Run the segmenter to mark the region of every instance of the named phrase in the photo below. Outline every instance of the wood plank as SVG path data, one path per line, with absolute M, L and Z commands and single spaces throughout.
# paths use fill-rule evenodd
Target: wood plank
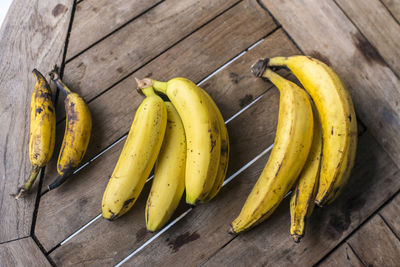
M 400 51 L 399 47 L 400 39 L 400 25 L 394 18 L 380 0 L 355 0 L 353 1 L 335 0 L 350 19 L 373 46 L 397 75 L 400 75 Z
M 14 0 L 2 25 L 0 33 L 0 45 L 1 49 L 0 58 L 0 109 L 0 121 L 4 128 L 0 133 L 0 155 L 2 155 L 0 170 L 1 177 L 0 182 L 0 242 L 28 236 L 31 230 L 32 217 L 35 204 L 36 194 L 32 194 L 18 201 L 9 195 L 16 192 L 17 187 L 21 185 L 30 173 L 31 167 L 28 155 L 30 101 L 35 82 L 31 72 L 34 67 L 46 74 L 55 63 L 60 64 L 62 57 L 73 0 L 61 0 L 56 3 L 52 1 L 34 1 Z M 33 191 L 38 187 L 34 186 Z
M 207 22 L 211 20 L 234 4 L 239 0 L 218 1 L 206 0 L 207 1 L 194 0 L 188 1 L 170 0 L 162 3 L 155 7 L 96 45 L 74 59 L 66 65 L 64 78 L 66 83 L 77 92 L 81 94 L 85 100 L 89 101 L 100 93 L 143 65 Z
M 112 1 L 104 0 L 89 0 L 78 3 L 75 10 L 74 18 L 71 30 L 67 53 L 67 60 L 75 56 L 94 43 L 117 29 L 130 20 L 133 19 L 156 4 L 161 2 L 161 0 L 116 0 Z
M 399 23 L 400 19 L 400 2 L 397 0 L 381 0 L 384 4 L 386 7 L 396 19 Z
M 380 214 L 388 224 L 391 229 L 400 237 L 400 221 L 398 217 L 400 213 L 400 194 L 397 194 L 393 199 L 380 210 Z
M 1 267 L 27 266 L 51 266 L 51 265 L 32 238 L 28 237 L 29 238 L 25 238 L 9 242 L 0 245 L 0 251 Z
M 366 266 L 391 266 L 395 267 L 400 265 L 400 242 L 381 218 L 379 215 L 375 215 L 364 225 L 356 232 L 351 237 L 348 242 L 351 246 L 357 255 L 359 255 Z
M 376 52 L 369 42 L 365 39 L 334 2 L 330 0 L 326 1 L 313 0 L 289 1 L 280 2 L 269 0 L 262 0 L 266 7 L 282 25 L 297 44 L 306 54 L 318 57 L 333 67 L 344 81 L 352 95 L 357 115 L 364 123 L 373 135 L 400 167 L 400 124 L 400 107 L 399 103 L 400 95 L 400 81 Z M 375 107 L 372 113 L 370 107 Z
M 118 232 L 110 228 L 109 224 L 102 219 L 87 228 L 77 236 L 58 248 L 50 255 L 57 263 L 66 261 L 70 264 L 76 264 L 82 261 L 91 262 L 95 264 L 110 264 L 120 261 L 133 250 L 145 242 L 145 241 L 153 235 L 145 232 L 145 224 L 143 214 L 145 205 L 144 201 L 135 204 L 135 208 L 126 216 L 125 222 L 121 222 L 118 227 Z M 228 124 L 228 129 L 231 141 L 231 158 L 228 173 L 232 174 L 242 166 L 257 155 L 272 142 L 274 134 L 274 129 L 276 122 L 276 117 L 272 114 L 277 114 L 277 92 L 272 90 L 267 92 L 263 99 L 275 100 L 267 105 L 260 100 L 253 105 L 243 113 Z M 90 237 L 99 232 L 104 233 L 100 238 L 102 240 L 94 240 Z M 92 247 L 91 251 L 80 252 L 79 247 Z M 264 119 L 256 119 L 259 113 L 272 115 L 264 117 Z M 118 244 L 110 243 L 104 246 L 109 239 L 118 240 Z M 216 75 L 229 75 L 230 71 L 228 66 L 225 73 L 220 72 Z M 249 122 L 249 117 L 255 127 L 245 127 Z M 241 86 L 243 82 L 238 82 L 239 88 L 247 88 Z M 226 98 L 225 101 L 230 102 L 235 102 L 231 99 Z M 218 82 L 213 89 L 218 90 Z M 99 244 L 103 244 L 101 249 L 97 248 Z M 104 262 L 99 262 L 99 258 L 104 260 Z M 98 197 L 100 203 L 101 194 Z M 144 239 L 135 238 L 139 236 Z M 146 199 L 146 194 L 142 196 Z M 136 243 L 131 241 L 136 239 Z M 110 253 L 114 253 L 111 258 Z M 248 68 L 250 65 L 244 65 Z
M 338 266 L 345 267 L 360 267 L 364 266 L 352 249 L 347 243 L 345 243 L 338 248 L 322 262 L 317 266 L 326 267 L 330 267 L 330 266 L 334 267 Z
M 272 19 L 256 2 L 247 0 L 231 9 L 175 46 L 159 57 L 99 97 L 89 104 L 93 120 L 93 134 L 85 158 L 90 159 L 128 132 L 136 109 L 143 97 L 135 92 L 136 83 L 133 77 L 142 77 L 154 75 L 158 79 L 166 80 L 176 76 L 186 77 L 197 83 L 206 77 L 213 71 L 262 38 L 277 27 Z M 44 185 L 48 184 L 57 176 L 55 159 L 52 167 L 47 170 Z M 62 134 L 59 134 L 56 139 L 56 148 L 60 147 L 62 142 Z M 63 123 L 56 128 L 59 133 L 63 133 L 65 127 Z M 238 110 L 239 104 L 231 108 Z M 294 47 L 290 43 L 284 47 Z M 250 72 L 246 70 L 246 75 L 251 76 Z
M 349 183 L 336 201 L 325 208 L 315 210 L 309 221 L 305 236 L 299 244 L 294 243 L 289 233 L 290 224 L 289 201 L 285 201 L 268 220 L 251 230 L 238 236 L 228 244 L 221 244 L 222 249 L 207 261 L 203 266 L 228 266 L 232 265 L 255 266 L 265 265 L 282 266 L 310 266 L 316 263 L 342 240 L 348 236 L 353 230 L 388 199 L 400 186 L 400 182 L 397 178 L 399 174 L 399 170 L 387 154 L 370 134 L 367 132 L 360 137 L 355 167 Z
M 123 146 L 123 141 L 101 156 L 74 177 L 72 183 L 67 183 L 57 190 L 46 194 L 41 198 L 35 232 L 42 244 L 47 250 L 53 247 L 81 227 L 100 212 L 100 204 L 103 191 Z M 296 53 L 296 49 L 288 40 L 287 36 L 280 30 L 271 35 L 256 47 L 207 81 L 202 86 L 212 95 L 224 116 L 227 119 L 268 89 L 264 82 L 253 78 L 249 70 L 255 59 L 266 53 L 271 54 L 281 53 L 286 55 Z M 126 127 L 130 124 L 128 120 Z M 133 114 L 135 110 L 129 112 Z M 236 166 L 231 163 L 231 167 Z

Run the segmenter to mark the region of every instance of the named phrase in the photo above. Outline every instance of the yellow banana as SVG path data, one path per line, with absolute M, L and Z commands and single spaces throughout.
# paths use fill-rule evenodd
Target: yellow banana
M 130 131 L 114 170 L 105 190 L 102 201 L 102 216 L 107 219 L 112 220 L 124 214 L 133 206 L 139 195 L 153 167 L 156 160 L 162 144 L 166 128 L 167 118 L 167 110 L 164 102 L 154 91 L 152 87 L 147 87 L 141 90 L 146 97 L 138 108 L 135 115 Z
M 286 67 L 290 69 L 313 99 L 319 114 L 322 128 L 323 144 L 323 150 L 321 170 L 318 191 L 315 201 L 317 205 L 323 206 L 332 202 L 341 191 L 347 182 L 354 164 L 357 142 L 357 125 L 355 112 L 351 97 L 337 74 L 328 66 L 319 60 L 305 56 L 293 56 L 291 57 L 276 57 L 264 60 L 264 64 L 273 67 Z
M 202 89 L 189 80 L 184 78 L 174 78 L 166 82 L 162 82 L 149 79 L 145 79 L 140 82 L 152 85 L 156 91 L 166 94 L 177 110 L 182 120 L 185 131 L 187 143 L 187 153 L 185 177 L 186 203 L 195 205 L 205 199 L 210 192 L 215 181 L 218 170 L 221 151 L 221 141 L 219 125 L 217 116 L 210 105 Z
M 56 85 L 66 96 L 64 103 L 66 111 L 66 125 L 63 140 L 58 159 L 57 165 L 57 169 L 59 176 L 54 182 L 49 185 L 49 190 L 55 189 L 67 180 L 67 179 L 79 165 L 85 154 L 91 135 L 92 121 L 89 109 L 85 102 L 78 94 L 71 91 L 63 82 L 59 77 L 56 69 L 50 73 L 51 78 Z
M 167 123 L 164 140 L 157 160 L 153 182 L 149 196 L 147 200 L 145 212 L 145 218 L 147 230 L 152 231 L 156 231 L 163 227 L 170 218 L 177 207 L 183 194 L 185 185 L 186 148 L 186 142 L 184 128 L 181 120 L 176 110 L 171 102 L 165 102 L 167 110 Z
M 293 191 L 290 203 L 291 225 L 290 232 L 296 244 L 304 236 L 305 228 L 305 218 L 310 216 L 313 210 L 315 197 L 317 192 L 320 170 L 322 150 L 322 140 L 321 127 L 317 112 L 313 106 L 314 126 L 313 140 L 307 160 L 300 174 L 295 190 Z
M 32 72 L 36 80 L 36 84 L 31 98 L 30 115 L 30 130 L 29 153 L 29 158 L 32 165 L 32 170 L 29 178 L 22 187 L 20 187 L 16 196 L 17 199 L 26 192 L 30 190 L 41 168 L 45 166 L 51 158 L 54 150 L 55 134 L 55 110 L 52 99 L 52 92 L 46 80 L 38 70 L 34 69 Z
M 213 111 L 217 116 L 218 122 L 220 127 L 221 139 L 221 149 L 220 160 L 218 170 L 215 181 L 210 192 L 207 196 L 202 202 L 206 202 L 211 200 L 217 195 L 220 190 L 225 179 L 228 168 L 229 154 L 230 150 L 229 137 L 225 122 L 221 113 L 217 106 L 211 97 L 207 92 L 203 90 L 206 97 L 209 101 L 211 106 L 213 107 Z
M 310 101 L 305 91 L 300 88 L 295 84 L 283 78 L 269 69 L 267 69 L 262 76 L 270 80 L 280 91 L 280 101 L 278 122 L 276 136 L 271 154 L 263 171 L 247 199 L 239 215 L 231 224 L 231 232 L 238 233 L 244 231 L 268 218 L 277 207 L 287 193 L 296 181 L 306 161 L 311 146 L 313 134 L 313 116 Z

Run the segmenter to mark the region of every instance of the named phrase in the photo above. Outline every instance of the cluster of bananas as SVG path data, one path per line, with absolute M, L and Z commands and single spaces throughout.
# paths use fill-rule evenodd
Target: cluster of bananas
M 226 175 L 229 157 L 229 136 L 223 118 L 218 108 L 210 96 L 202 89 L 186 78 L 174 78 L 166 82 L 162 82 L 147 78 L 142 80 L 137 80 L 138 90 L 144 94 L 145 98 L 137 110 L 132 125 L 118 161 L 105 190 L 102 202 L 102 216 L 112 221 L 130 210 L 139 196 L 153 167 L 156 163 L 151 190 L 146 203 L 145 214 L 146 227 L 150 231 L 156 231 L 166 224 L 177 207 L 185 190 L 187 203 L 193 205 L 209 201 L 216 196 L 220 189 Z
M 15 198 L 18 199 L 30 190 L 40 171 L 50 160 L 53 154 L 55 139 L 56 118 L 55 109 L 52 98 L 52 92 L 48 83 L 44 77 L 38 70 L 34 69 L 33 72 L 36 82 L 34 90 L 31 98 L 30 115 L 30 129 L 29 152 L 29 158 L 32 166 L 32 170 L 30 176 L 25 182 L 23 186 L 19 187 Z M 77 94 L 71 91 L 62 81 L 59 76 L 57 66 L 49 75 L 56 85 L 66 96 L 64 101 L 66 113 L 66 123 L 64 136 L 57 163 L 57 169 L 59 176 L 49 186 L 49 190 L 55 189 L 63 183 L 73 172 L 79 165 L 86 151 L 90 139 L 92 124 L 91 116 L 88 108 L 84 100 Z
M 231 224 L 231 232 L 240 233 L 265 220 L 270 216 L 297 181 L 297 184 L 293 190 L 290 204 L 291 224 L 290 232 L 295 242 L 299 242 L 305 231 L 305 219 L 311 214 L 314 207 L 314 203 L 321 207 L 332 202 L 342 190 L 348 179 L 354 163 L 357 143 L 357 124 L 353 104 L 350 96 L 337 74 L 328 66 L 319 60 L 305 56 L 293 56 L 289 57 L 276 57 L 260 60 L 253 65 L 252 70 L 253 74 L 271 81 L 280 90 L 280 98 L 279 115 L 276 136 L 271 154 L 263 171 L 247 199 L 239 215 Z M 294 83 L 280 76 L 270 68 L 287 68 L 293 73 L 303 86 L 305 91 Z

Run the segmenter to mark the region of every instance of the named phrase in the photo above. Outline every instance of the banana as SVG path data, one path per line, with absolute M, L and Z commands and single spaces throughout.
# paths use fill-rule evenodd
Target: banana
M 231 233 L 239 233 L 244 231 L 268 218 L 277 207 L 287 193 L 296 181 L 306 161 L 311 146 L 313 134 L 313 116 L 310 101 L 305 91 L 300 88 L 295 84 L 283 78 L 269 69 L 267 69 L 262 76 L 270 80 L 280 91 L 280 102 L 278 122 L 276 136 L 271 154 L 263 171 L 247 199 L 239 215 L 231 224 Z
M 320 170 L 322 150 L 322 141 L 321 126 L 315 108 L 312 103 L 313 108 L 314 124 L 313 139 L 310 151 L 306 162 L 301 172 L 295 189 L 292 194 L 290 205 L 291 224 L 290 233 L 297 244 L 304 235 L 305 229 L 305 218 L 310 216 L 313 210 L 315 197 L 317 192 Z
M 56 68 L 50 74 L 51 78 L 56 85 L 66 96 L 64 103 L 66 111 L 66 125 L 63 140 L 58 159 L 57 165 L 57 169 L 59 176 L 57 179 L 48 186 L 49 190 L 55 189 L 67 180 L 67 179 L 79 165 L 83 158 L 87 149 L 91 135 L 92 121 L 89 109 L 85 102 L 78 94 L 71 91 L 63 82 L 60 78 Z
M 147 86 L 141 90 L 146 97 L 137 110 L 131 127 L 128 136 L 121 153 L 104 193 L 102 201 L 102 216 L 107 219 L 112 220 L 117 218 L 127 212 L 133 206 L 139 195 L 153 167 L 156 160 L 162 144 L 166 128 L 167 120 L 167 113 L 166 106 L 163 100 L 156 94 L 151 86 Z
M 175 107 L 182 120 L 185 131 L 187 143 L 187 152 L 185 178 L 186 201 L 188 204 L 195 205 L 204 200 L 211 191 L 215 181 L 219 165 L 221 150 L 221 141 L 220 128 L 218 119 L 202 89 L 189 80 L 184 78 L 174 78 L 166 82 L 162 82 L 146 78 L 139 82 L 142 84 L 152 85 L 155 90 L 168 96 L 168 97 Z
M 147 230 L 152 231 L 156 231 L 163 227 L 170 218 L 177 207 L 180 201 L 184 191 L 185 184 L 186 149 L 186 141 L 184 129 L 182 122 L 176 110 L 171 102 L 165 102 L 167 111 L 167 124 L 163 142 L 156 165 L 154 177 L 150 193 L 147 200 L 145 212 L 145 218 Z
M 264 60 L 259 65 L 275 67 L 286 67 L 290 69 L 313 99 L 320 117 L 322 129 L 323 145 L 323 150 L 321 170 L 318 191 L 315 201 L 321 207 L 332 202 L 342 190 L 349 178 L 354 162 L 357 144 L 357 125 L 355 112 L 351 97 L 337 74 L 328 66 L 319 60 L 305 56 L 294 56 L 290 57 L 276 57 Z
M 202 202 L 206 202 L 211 200 L 217 195 L 220 190 L 225 179 L 228 168 L 229 154 L 230 150 L 229 137 L 225 122 L 221 113 L 217 106 L 211 97 L 207 92 L 203 90 L 203 92 L 208 100 L 210 104 L 213 108 L 213 112 L 217 115 L 218 122 L 220 127 L 221 139 L 221 149 L 220 160 L 218 170 L 215 181 L 210 192 L 207 196 Z
M 52 93 L 48 83 L 41 73 L 35 69 L 32 72 L 36 80 L 35 87 L 31 98 L 30 115 L 30 130 L 29 153 L 29 158 L 32 166 L 32 170 L 29 179 L 25 182 L 23 186 L 18 189 L 18 192 L 15 197 L 17 199 L 25 193 L 30 190 L 41 168 L 45 166 L 51 158 L 53 153 L 55 140 L 55 126 L 56 122 L 54 105 L 52 99 Z

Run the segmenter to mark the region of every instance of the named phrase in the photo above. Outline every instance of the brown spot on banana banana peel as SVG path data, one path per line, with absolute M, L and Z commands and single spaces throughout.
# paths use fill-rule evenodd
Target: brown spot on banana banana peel
M 108 217 L 107 220 L 112 221 L 114 220 L 119 216 L 117 215 L 113 212 L 112 212 L 110 208 L 109 211 L 112 215 L 109 219 Z
M 125 201 L 123 205 L 123 208 L 127 208 L 131 202 L 132 202 L 136 199 L 134 198 L 135 197 L 131 198 Z

